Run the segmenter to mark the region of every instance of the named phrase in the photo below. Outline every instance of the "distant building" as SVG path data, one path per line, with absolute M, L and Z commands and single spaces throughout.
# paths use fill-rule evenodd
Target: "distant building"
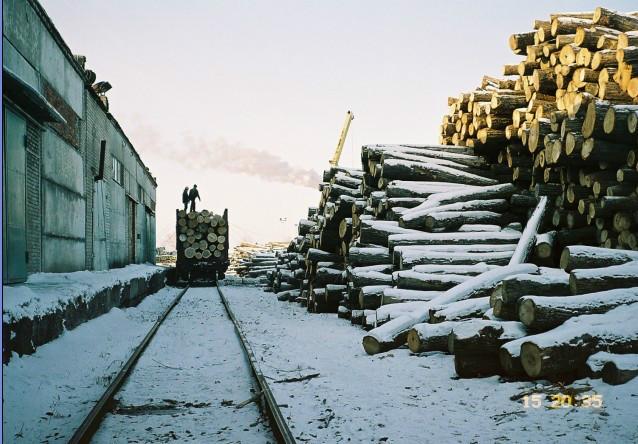
M 103 270 L 132 263 L 155 262 L 155 222 L 156 182 L 116 120 L 108 111 L 108 101 L 103 93 L 111 86 L 103 82 L 95 84 L 95 74 L 84 68 L 85 59 L 72 53 L 37 0 L 4 0 L 3 5 L 3 224 L 3 283 L 23 282 L 30 272 L 66 272 L 80 270 Z

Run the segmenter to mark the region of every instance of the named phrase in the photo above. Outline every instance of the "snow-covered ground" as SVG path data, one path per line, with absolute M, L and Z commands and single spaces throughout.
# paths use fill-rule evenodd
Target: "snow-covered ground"
M 599 380 L 582 379 L 570 385 L 584 390 L 579 396 L 598 394 L 602 397 L 602 408 L 574 407 L 550 408 L 552 401 L 543 392 L 564 393 L 568 390 L 542 382 L 500 382 L 498 377 L 474 379 L 456 379 L 452 356 L 440 353 L 428 353 L 413 357 L 406 348 L 369 357 L 360 346 L 364 331 L 330 314 L 311 314 L 294 303 L 278 302 L 273 294 L 249 287 L 222 287 L 251 344 L 265 376 L 271 379 L 271 388 L 299 442 L 326 443 L 349 442 L 438 443 L 534 443 L 565 442 L 638 443 L 638 378 L 624 385 L 610 386 Z M 276 383 L 283 379 L 318 374 L 320 375 L 300 382 Z M 539 408 L 532 397 L 536 393 L 542 394 Z M 530 405 L 524 406 L 525 394 Z
M 38 348 L 34 354 L 20 357 L 14 354 L 8 365 L 3 365 L 3 442 L 29 443 L 40 442 L 66 442 L 85 417 L 136 346 L 180 290 L 173 288 L 165 288 L 145 298 L 137 307 L 125 309 L 114 308 L 108 313 L 81 325 L 56 339 Z
M 103 289 L 130 281 L 135 278 L 148 278 L 162 269 L 162 267 L 146 264 L 132 264 L 125 267 L 103 271 L 82 271 L 66 273 L 36 273 L 29 276 L 26 283 L 17 285 L 3 286 L 3 321 L 7 322 L 12 319 L 19 319 L 23 317 L 32 318 L 55 310 L 78 298 L 88 299 Z
M 255 403 L 250 403 L 239 409 L 235 405 L 254 397 L 252 376 L 232 324 L 226 313 L 216 290 L 209 288 L 191 288 L 162 325 L 139 361 L 124 386 L 116 396 L 118 403 L 117 413 L 107 416 L 93 441 L 99 443 L 126 442 L 191 442 L 214 443 L 228 442 L 259 443 L 275 442 L 267 422 L 261 415 Z

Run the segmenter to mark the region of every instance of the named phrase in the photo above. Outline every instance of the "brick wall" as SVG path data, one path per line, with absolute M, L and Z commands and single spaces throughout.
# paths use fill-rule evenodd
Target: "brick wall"
M 27 121 L 26 160 L 26 237 L 28 256 L 27 269 L 28 273 L 41 272 L 41 235 L 42 227 L 41 192 L 41 129 L 34 123 Z

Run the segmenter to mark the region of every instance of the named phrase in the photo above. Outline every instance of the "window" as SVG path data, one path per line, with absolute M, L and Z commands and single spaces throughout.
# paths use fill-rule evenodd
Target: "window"
M 121 162 L 118 160 L 113 156 L 112 157 L 113 173 L 113 177 L 114 181 L 115 181 L 121 185 L 123 184 L 123 168 Z

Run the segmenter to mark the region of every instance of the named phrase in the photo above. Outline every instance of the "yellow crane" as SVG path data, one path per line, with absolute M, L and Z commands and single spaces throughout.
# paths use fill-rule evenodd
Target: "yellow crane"
M 354 118 L 354 114 L 349 110 L 346 115 L 346 116 L 340 136 L 335 152 L 332 159 L 329 162 L 332 167 L 337 166 L 343 149 L 349 128 L 351 122 Z

